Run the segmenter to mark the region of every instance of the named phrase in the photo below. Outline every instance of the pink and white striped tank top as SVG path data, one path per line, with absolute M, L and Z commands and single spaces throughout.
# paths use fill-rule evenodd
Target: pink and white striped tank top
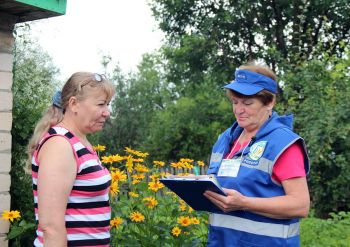
M 69 196 L 65 216 L 66 226 L 67 232 L 68 246 L 109 246 L 110 240 L 110 226 L 111 210 L 109 202 L 109 190 L 111 179 L 109 172 L 106 168 L 102 166 L 97 154 L 82 144 L 79 139 L 66 129 L 61 127 L 56 126 L 49 129 L 39 144 L 32 158 L 32 172 L 33 188 L 35 212 L 36 220 L 38 224 L 37 236 L 34 242 L 34 246 L 43 246 L 43 233 L 40 226 L 40 220 L 38 217 L 38 209 L 37 184 L 38 172 L 40 165 L 38 161 L 38 152 L 45 141 L 54 136 L 61 136 L 68 140 L 72 146 L 76 160 L 77 166 L 77 171 L 76 178 Z

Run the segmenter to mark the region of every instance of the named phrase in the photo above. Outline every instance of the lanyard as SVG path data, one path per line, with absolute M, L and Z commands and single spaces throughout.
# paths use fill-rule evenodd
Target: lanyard
M 243 130 L 239 137 L 235 143 L 235 144 L 231 150 L 228 156 L 227 157 L 231 157 L 231 156 L 235 150 L 237 143 L 239 143 L 239 141 L 244 131 L 245 130 Z M 243 157 L 243 154 L 245 150 L 249 145 L 251 143 L 252 139 L 248 142 L 248 143 L 243 149 L 240 159 Z M 231 158 L 227 158 L 229 159 Z

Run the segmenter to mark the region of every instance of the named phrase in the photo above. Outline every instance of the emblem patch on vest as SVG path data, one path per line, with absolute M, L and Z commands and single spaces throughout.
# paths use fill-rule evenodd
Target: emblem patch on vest
M 265 149 L 265 147 L 267 143 L 267 141 L 259 141 L 251 146 L 248 156 L 251 160 L 258 160 L 262 156 Z

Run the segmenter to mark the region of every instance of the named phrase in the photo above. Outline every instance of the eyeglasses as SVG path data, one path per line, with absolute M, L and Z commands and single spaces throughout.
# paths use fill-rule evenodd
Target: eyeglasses
M 106 81 L 108 80 L 106 76 L 107 75 L 95 73 L 93 75 L 93 80 L 97 82 L 101 82 Z M 82 88 L 87 85 L 91 82 L 93 81 L 91 79 L 87 79 L 86 81 L 82 83 L 80 88 Z
M 94 79 L 98 82 L 102 82 L 103 80 L 107 80 L 107 77 L 103 74 L 94 73 Z

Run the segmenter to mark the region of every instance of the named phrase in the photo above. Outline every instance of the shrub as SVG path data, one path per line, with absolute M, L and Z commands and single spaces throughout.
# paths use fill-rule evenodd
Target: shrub
M 182 159 L 167 166 L 161 161 L 153 161 L 151 162 L 147 160 L 148 153 L 145 153 L 127 148 L 125 150 L 127 154 L 125 156 L 117 155 L 102 156 L 102 162 L 109 168 L 112 178 L 111 193 L 112 197 L 111 202 L 112 209 L 111 232 L 111 246 L 204 246 L 206 242 L 207 233 L 208 213 L 195 211 L 181 200 L 176 195 L 165 188 L 163 184 L 159 182 L 159 178 L 168 174 L 166 171 L 172 169 L 176 175 L 185 175 L 193 169 L 195 165 L 205 165 L 202 161 L 195 162 L 190 159 Z M 94 150 L 101 151 L 106 148 L 98 145 Z
M 308 247 L 350 247 L 350 212 L 339 212 L 338 214 L 334 213 L 331 213 L 331 218 L 326 220 L 312 217 L 312 216 L 301 221 L 301 246 Z

